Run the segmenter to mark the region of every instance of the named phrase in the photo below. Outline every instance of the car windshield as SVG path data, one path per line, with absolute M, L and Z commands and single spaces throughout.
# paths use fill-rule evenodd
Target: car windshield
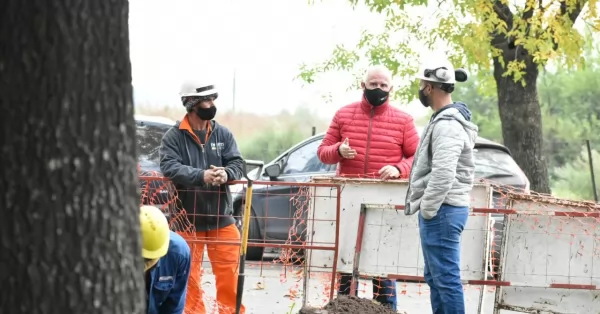
M 141 166 L 159 166 L 159 157 L 158 150 L 163 136 L 167 129 L 151 125 L 141 124 L 137 124 L 136 134 L 136 138 L 138 154 L 138 160 Z
M 518 176 L 521 171 L 519 167 L 510 155 L 503 151 L 498 149 L 488 148 L 478 148 L 474 150 L 475 164 L 475 178 L 492 178 L 497 177 Z

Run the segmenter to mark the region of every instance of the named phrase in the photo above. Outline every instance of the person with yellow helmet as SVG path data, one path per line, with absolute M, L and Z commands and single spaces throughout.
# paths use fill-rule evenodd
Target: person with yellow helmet
M 184 310 L 191 263 L 190 247 L 182 237 L 169 229 L 169 224 L 163 212 L 154 206 L 141 206 L 140 211 L 140 223 L 142 238 L 142 254 L 145 264 L 145 283 L 147 299 L 147 314 L 182 314 Z

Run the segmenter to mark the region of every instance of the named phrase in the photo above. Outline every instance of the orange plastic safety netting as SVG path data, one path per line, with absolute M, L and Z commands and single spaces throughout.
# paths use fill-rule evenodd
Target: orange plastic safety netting
M 178 192 L 173 183 L 155 172 L 144 172 L 141 177 L 140 181 L 141 191 L 141 201 L 143 205 L 150 205 L 158 207 L 164 212 L 168 219 L 171 229 L 184 237 L 190 247 L 192 254 L 192 262 L 185 307 L 185 313 L 203 314 L 204 313 L 233 313 L 234 310 L 219 305 L 214 295 L 204 293 L 202 281 L 205 270 L 202 266 L 206 242 L 216 241 L 209 239 L 199 239 L 195 229 L 189 218 L 188 212 L 182 207 L 181 202 L 178 198 Z M 237 268 L 239 254 L 236 246 L 234 256 L 231 257 L 233 266 Z
M 574 289 L 596 289 L 600 269 L 592 269 L 594 264 L 600 265 L 600 229 L 599 206 L 593 202 L 562 200 L 552 196 L 533 192 L 517 187 L 496 184 L 488 181 L 476 182 L 471 201 L 471 213 L 468 219 L 468 224 L 462 236 L 461 273 L 469 310 L 477 311 L 482 292 L 486 299 L 493 299 L 497 286 L 516 284 L 511 278 L 521 284 L 542 287 L 576 287 Z M 367 219 L 362 240 L 361 265 L 359 269 L 358 295 L 362 297 L 393 297 L 380 294 L 386 287 L 377 278 L 397 278 L 397 297 L 400 303 L 409 304 L 417 299 L 422 303 L 428 303 L 429 287 L 423 281 L 422 254 L 420 250 L 418 225 L 416 216 L 403 216 L 404 200 L 408 186 L 407 182 L 385 183 L 368 176 L 361 178 L 319 178 L 315 182 L 333 182 L 341 185 L 341 204 L 343 212 L 354 211 L 352 215 L 358 216 L 358 208 L 363 203 L 371 204 L 373 211 Z M 564 260 L 551 265 L 544 264 L 546 260 L 556 259 L 555 245 L 560 245 Z M 340 224 L 351 229 L 356 228 L 356 219 L 342 217 Z M 347 239 L 349 233 L 342 230 L 340 247 L 344 247 L 343 241 L 354 241 L 356 231 Z M 391 256 L 390 246 L 401 248 L 399 256 Z M 377 276 L 363 274 L 363 270 L 381 274 Z M 510 220 L 510 228 L 506 231 L 505 220 Z
M 600 288 L 600 223 L 600 206 L 592 201 L 580 201 L 561 199 L 551 195 L 490 183 L 493 187 L 493 210 L 489 212 L 494 219 L 493 240 L 491 253 L 492 277 L 498 281 L 497 292 L 494 308 L 524 312 L 581 313 L 596 312 L 597 304 L 593 297 Z M 529 297 L 517 302 L 516 300 L 524 295 Z M 548 300 L 545 305 L 537 300 Z
M 329 233 L 339 223 L 331 214 L 324 219 L 318 213 L 335 212 L 337 200 L 341 202 L 341 212 L 348 211 L 345 199 L 367 193 L 376 193 L 372 199 L 396 215 L 402 215 L 402 207 L 405 191 L 401 183 L 391 192 L 377 180 L 338 179 L 316 180 L 316 183 L 334 183 L 340 186 L 340 196 L 336 195 L 336 188 L 315 184 L 255 183 L 251 223 L 263 230 L 285 230 L 282 237 L 269 234 L 250 235 L 249 253 L 260 251 L 260 259 L 252 259 L 247 263 L 245 301 L 247 313 L 271 312 L 274 307 L 286 305 L 283 314 L 291 308 L 299 309 L 304 300 L 315 306 L 327 304 L 331 292 L 339 290 L 343 271 L 333 271 L 333 251 L 326 248 L 335 245 L 335 240 L 329 236 L 324 240 L 318 236 Z M 479 182 L 490 188 L 489 202 L 482 204 L 481 196 L 475 195 L 472 199 L 473 212 L 468 220 L 476 221 L 489 217 L 489 224 L 472 225 L 468 232 L 474 236 L 462 241 L 468 246 L 488 247 L 486 266 L 462 270 L 464 274 L 477 272 L 478 276 L 490 281 L 507 280 L 520 274 L 542 278 L 550 278 L 563 285 L 575 282 L 592 283 L 598 270 L 591 267 L 600 257 L 600 228 L 599 207 L 594 203 L 569 201 L 509 186 L 498 185 L 491 182 Z M 359 297 L 398 297 L 399 304 L 428 303 L 429 289 L 418 270 L 419 266 L 406 266 L 409 260 L 418 260 L 422 257 L 419 251 L 412 252 L 408 244 L 390 239 L 384 228 L 403 228 L 404 238 L 418 234 L 418 226 L 382 219 L 368 223 L 378 232 L 367 232 L 364 237 L 367 244 L 370 240 L 371 250 L 362 254 L 373 257 L 371 267 L 379 268 L 379 276 L 361 274 L 357 287 Z M 177 193 L 172 184 L 158 177 L 142 184 L 142 202 L 160 207 L 169 215 L 171 226 L 186 237 L 192 247 L 201 245 L 188 218 L 188 214 L 177 201 Z M 203 273 L 202 277 L 191 277 L 186 313 L 226 313 L 233 310 L 217 303 L 213 267 L 204 255 L 195 254 L 192 267 Z M 551 245 L 556 245 L 589 263 L 577 263 L 573 257 L 560 268 L 521 269 L 519 265 L 531 265 L 537 262 L 530 256 L 548 256 Z M 464 279 L 465 298 L 471 309 L 475 309 L 481 291 L 492 295 L 496 289 L 494 282 L 478 283 Z M 536 238 L 545 244 L 529 254 L 514 255 L 514 246 L 520 238 Z M 397 277 L 395 295 L 384 295 L 385 288 L 376 277 L 414 274 L 413 278 Z M 407 246 L 405 254 L 391 258 L 384 253 L 390 245 Z M 503 241 L 514 241 L 503 258 Z M 511 218 L 510 234 L 506 236 L 505 220 Z M 356 220 L 349 225 L 342 222 L 341 229 L 355 228 Z M 340 257 L 340 264 L 348 263 L 353 257 Z M 233 199 L 239 199 L 235 193 L 244 193 L 245 189 L 235 189 Z M 481 244 L 486 233 L 490 233 L 486 245 Z M 351 239 L 340 239 L 340 243 L 356 241 L 355 237 Z M 579 269 L 588 271 L 578 275 Z M 523 246 L 520 251 L 532 248 Z
M 593 201 L 560 199 L 554 196 L 505 185 L 501 185 L 490 181 L 482 181 L 493 187 L 492 202 L 492 208 L 499 209 L 498 213 L 491 214 L 494 220 L 492 231 L 493 237 L 491 252 L 492 276 L 497 279 L 502 255 L 502 244 L 504 233 L 507 227 L 505 220 L 510 217 L 511 225 L 514 233 L 515 228 L 521 228 L 520 232 L 524 234 L 541 234 L 547 237 L 548 241 L 556 243 L 567 242 L 570 250 L 581 250 L 588 251 L 587 256 L 595 259 L 600 257 L 600 206 Z M 503 241 L 511 241 L 510 238 Z
M 322 305 L 328 302 L 334 276 L 331 266 L 316 270 L 312 270 L 306 259 L 307 252 L 321 248 L 333 252 L 335 246 L 334 239 L 325 243 L 314 243 L 312 248 L 307 241 L 306 233 L 311 220 L 308 214 L 311 207 L 311 185 L 277 187 L 277 183 L 266 185 L 257 182 L 254 186 L 254 197 L 262 210 L 257 214 L 258 209 L 252 209 L 251 226 L 260 224 L 261 230 L 271 230 L 283 226 L 285 233 L 284 237 L 274 238 L 262 231 L 258 237 L 250 227 L 249 251 L 247 255 L 244 305 L 247 313 L 262 313 L 270 309 L 270 303 L 287 308 L 300 308 L 307 288 L 311 287 L 313 303 Z M 204 218 L 183 208 L 174 185 L 156 173 L 144 173 L 141 178 L 141 195 L 142 203 L 159 207 L 167 214 L 171 228 L 186 239 L 192 251 L 192 269 L 189 281 L 185 312 L 190 313 L 234 313 L 235 278 L 223 275 L 224 272 L 235 273 L 239 266 L 239 239 L 232 240 L 220 229 L 213 232 L 197 233 L 192 221 Z M 286 206 L 272 207 L 270 202 L 264 200 L 273 198 L 286 199 Z M 232 204 L 239 210 L 244 205 L 243 201 Z M 239 195 L 233 192 L 232 200 L 240 200 Z M 262 256 L 251 255 L 258 249 Z M 219 276 L 228 282 L 217 282 Z M 245 191 L 245 184 L 243 189 L 239 193 Z
M 141 201 L 142 205 L 151 205 L 160 208 L 166 215 L 171 229 L 187 239 L 193 238 L 195 234 L 195 228 L 188 219 L 186 210 L 181 206 L 175 186 L 168 180 L 160 175 L 158 172 L 142 172 L 140 179 L 140 187 Z M 197 256 L 197 250 L 194 250 L 194 246 L 190 245 L 192 252 L 192 274 L 197 274 L 194 276 L 191 275 L 188 283 L 188 290 L 186 302 L 186 313 L 204 313 L 201 306 L 204 301 L 202 296 L 199 292 L 199 288 L 201 284 L 197 275 L 201 270 L 201 257 Z
M 310 261 L 313 254 L 326 254 L 332 258 L 337 247 L 335 234 L 331 234 L 324 239 L 316 240 L 311 237 L 311 231 L 320 224 L 339 226 L 336 216 L 320 219 L 314 216 L 314 212 L 320 208 L 314 204 L 315 197 L 328 203 L 328 210 L 334 213 L 338 210 L 337 203 L 337 186 L 329 185 L 327 193 L 318 194 L 315 183 L 262 182 L 255 182 L 251 210 L 248 263 L 246 273 L 252 275 L 249 287 L 251 295 L 262 296 L 269 301 L 267 308 L 250 304 L 248 308 L 254 313 L 274 312 L 273 306 L 286 305 L 284 313 L 294 313 L 305 303 L 321 306 L 327 303 L 330 299 L 335 279 L 334 264 L 316 265 Z M 245 189 L 241 189 L 238 193 L 245 193 Z

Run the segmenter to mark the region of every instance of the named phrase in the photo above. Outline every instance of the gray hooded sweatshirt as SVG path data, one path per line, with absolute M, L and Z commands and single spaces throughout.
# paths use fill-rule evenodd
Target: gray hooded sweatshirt
M 405 204 L 405 214 L 410 215 L 414 214 L 420 210 L 422 215 L 426 219 L 430 219 L 436 216 L 438 211 L 442 204 L 446 204 L 454 206 L 465 207 L 470 205 L 470 193 L 473 185 L 475 168 L 473 150 L 478 131 L 478 127 L 470 121 L 471 113 L 465 104 L 457 102 L 443 108 L 433 115 L 422 136 L 413 163 L 409 179 L 410 181 Z

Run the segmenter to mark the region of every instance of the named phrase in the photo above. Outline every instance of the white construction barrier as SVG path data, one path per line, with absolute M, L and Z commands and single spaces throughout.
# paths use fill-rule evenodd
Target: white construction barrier
M 600 313 L 600 242 L 599 205 L 580 202 L 573 202 L 540 196 L 529 197 L 521 195 L 508 196 L 510 200 L 507 205 L 511 214 L 506 214 L 502 243 L 499 275 L 500 287 L 496 290 L 495 313 L 571 313 L 575 314 Z
M 339 243 L 337 262 L 338 273 L 352 273 L 356 265 L 361 276 L 397 278 L 409 280 L 423 277 L 423 259 L 421 249 L 417 215 L 406 216 L 403 209 L 408 185 L 407 181 L 386 181 L 367 179 L 327 178 L 316 178 L 312 182 L 321 183 L 333 183 L 341 185 Z M 490 214 L 472 214 L 469 218 L 462 236 L 461 265 L 461 275 L 465 283 L 487 280 L 487 266 L 490 238 Z M 336 213 L 337 199 L 330 196 L 336 189 L 314 186 L 311 199 L 313 208 L 309 211 L 308 244 L 326 242 L 335 237 L 336 227 L 330 221 L 335 218 Z M 471 192 L 471 208 L 491 208 L 491 188 L 486 185 L 476 185 Z M 335 260 L 333 252 L 315 250 L 307 254 L 312 270 L 319 266 L 330 270 Z M 483 289 L 480 288 L 480 296 L 477 304 L 467 304 L 467 313 L 480 313 L 483 300 Z M 364 212 L 364 229 L 360 225 L 361 207 Z

